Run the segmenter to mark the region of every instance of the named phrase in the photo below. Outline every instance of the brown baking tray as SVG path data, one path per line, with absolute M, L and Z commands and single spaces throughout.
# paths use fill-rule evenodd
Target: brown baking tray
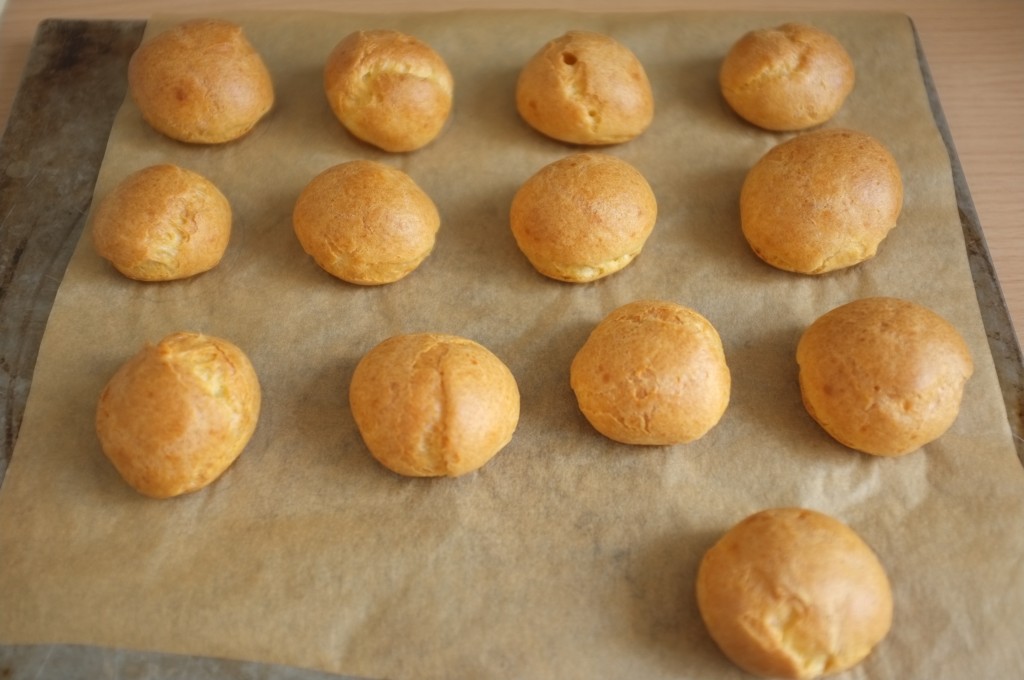
M 125 72 L 128 59 L 140 41 L 146 24 L 141 21 L 77 21 L 54 19 L 40 24 L 0 148 L 5 170 L 0 180 L 0 384 L 3 394 L 3 441 L 0 445 L 0 482 L 14 449 L 44 328 L 63 273 L 84 225 L 112 123 L 126 91 Z M 182 674 L 195 678 L 322 678 L 339 676 L 285 667 L 248 662 L 73 645 L 0 645 L 0 677 L 90 678 L 104 676 L 146 679 Z M 918 59 L 935 120 L 949 153 L 964 239 L 990 349 L 996 365 L 1018 457 L 1024 461 L 1024 363 L 973 203 L 919 41 Z

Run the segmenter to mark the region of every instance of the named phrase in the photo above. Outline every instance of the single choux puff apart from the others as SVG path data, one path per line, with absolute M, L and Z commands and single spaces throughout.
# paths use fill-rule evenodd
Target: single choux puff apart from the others
M 657 217 L 656 197 L 644 176 L 633 165 L 610 155 L 594 152 L 573 154 L 545 166 L 523 184 L 514 196 L 510 212 L 511 229 L 518 246 L 537 271 L 551 278 L 571 282 L 588 282 L 607 276 L 624 268 L 638 256 L 652 231 Z
M 273 83 L 268 69 L 240 26 L 223 20 L 202 19 L 181 23 L 143 42 L 131 58 L 128 67 L 129 92 L 144 120 L 160 133 L 182 142 L 208 144 L 229 142 L 246 134 L 270 111 L 274 103 Z
M 826 129 L 801 134 L 770 149 L 749 171 L 741 187 L 740 212 L 742 232 L 755 254 L 770 265 L 791 272 L 816 275 L 855 265 L 874 257 L 880 245 L 897 223 L 903 205 L 903 183 L 896 160 L 884 145 L 870 135 L 846 129 Z
M 730 49 L 720 67 L 719 82 L 723 96 L 735 112 L 750 123 L 769 130 L 790 131 L 805 129 L 826 122 L 838 112 L 854 87 L 856 70 L 850 56 L 836 37 L 823 29 L 798 23 L 787 23 L 777 27 L 754 30 L 742 36 Z
M 323 72 L 323 85 L 331 110 L 344 127 L 357 138 L 388 152 L 406 152 L 418 149 L 430 143 L 441 134 L 451 113 L 454 87 L 453 77 L 445 61 L 432 47 L 415 37 L 393 30 L 356 31 L 340 41 L 328 56 Z
M 601 145 L 621 143 L 637 137 L 648 128 L 654 116 L 654 100 L 651 86 L 642 63 L 628 47 L 608 35 L 584 31 L 571 31 L 546 44 L 525 64 L 518 77 L 516 89 L 516 103 L 519 114 L 534 129 L 557 140 L 574 144 Z
M 302 191 L 293 210 L 293 229 L 302 247 L 321 268 L 336 277 L 354 284 L 371 285 L 391 283 L 406 276 L 419 266 L 432 251 L 440 224 L 440 216 L 433 201 L 406 173 L 381 163 L 367 160 L 353 160 L 331 167 L 314 178 Z
M 96 252 L 125 276 L 139 281 L 164 281 L 185 278 L 212 269 L 220 262 L 229 242 L 232 224 L 232 211 L 228 200 L 211 181 L 195 172 L 171 164 L 162 164 L 144 168 L 128 176 L 98 202 L 90 220 L 91 237 Z
M 416 477 L 460 476 L 482 467 L 510 442 L 518 423 L 520 408 L 520 394 L 514 376 L 500 359 L 482 345 L 463 337 L 433 333 L 411 333 L 386 339 L 366 353 L 356 366 L 349 389 L 350 407 L 358 429 L 370 453 L 384 466 L 398 474 Z
M 169 498 L 201 489 L 217 479 L 239 456 L 255 431 L 260 412 L 261 390 L 255 370 L 243 350 L 227 340 L 197 333 L 182 332 L 169 335 L 155 345 L 148 344 L 119 368 L 102 390 L 96 413 L 96 429 L 103 452 L 128 484 L 142 494 L 156 498 Z
M 690 442 L 703 436 L 718 423 L 729 403 L 731 379 L 720 337 L 709 321 L 695 311 L 672 302 L 642 300 L 626 304 L 613 311 L 595 327 L 571 363 L 570 382 L 582 413 L 597 431 L 613 440 L 627 444 L 662 445 Z
M 932 310 L 911 301 L 887 297 L 858 299 L 829 311 L 813 322 L 802 334 L 796 352 L 803 403 L 814 420 L 837 441 L 858 451 L 883 456 L 897 456 L 912 452 L 946 433 L 958 416 L 966 382 L 974 372 L 970 350 L 956 328 Z
M 890 582 L 881 561 L 863 539 L 847 525 L 824 513 L 802 508 L 776 508 L 757 512 L 730 528 L 702 558 L 696 580 L 697 604 L 707 630 L 726 657 L 746 671 L 764 677 L 806 680 L 844 671 L 860 663 L 887 635 L 892 625 L 893 601 Z

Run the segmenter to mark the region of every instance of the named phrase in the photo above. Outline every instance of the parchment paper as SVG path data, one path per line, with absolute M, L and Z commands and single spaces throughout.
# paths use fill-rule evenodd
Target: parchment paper
M 145 126 L 129 100 L 117 116 L 96 190 L 98 198 L 130 172 L 157 162 L 175 162 L 207 175 L 227 194 L 235 210 L 235 229 L 226 258 L 216 270 L 183 282 L 144 285 L 123 279 L 82 240 L 69 265 L 46 331 L 17 448 L 0 494 L 0 642 L 66 642 L 266 661 L 370 677 L 408 678 L 743 677 L 716 649 L 701 624 L 692 591 L 700 555 L 732 524 L 765 506 L 800 505 L 830 513 L 854 527 L 876 549 L 894 584 L 896 611 L 892 633 L 850 678 L 1012 677 L 1024 667 L 1024 472 L 1017 460 L 969 274 L 946 151 L 930 114 L 907 17 L 895 15 L 461 13 L 412 15 L 266 14 L 235 16 L 270 66 L 277 90 L 277 108 L 247 138 L 222 147 L 191 147 L 167 140 Z M 738 230 L 738 192 L 747 168 L 785 136 L 754 129 L 727 110 L 714 79 L 722 56 L 743 31 L 799 17 L 833 31 L 852 54 L 858 74 L 856 89 L 830 126 L 852 127 L 875 135 L 892 150 L 903 172 L 907 197 L 900 221 L 874 261 L 817 279 L 777 271 L 755 259 Z M 546 41 L 572 27 L 608 32 L 632 48 L 644 63 L 656 94 L 656 120 L 642 138 L 604 150 L 628 160 L 647 176 L 659 200 L 659 220 L 643 254 L 628 269 L 592 285 L 562 284 L 538 275 L 514 246 L 506 215 L 517 186 L 542 166 L 577 149 L 537 135 L 517 118 L 513 96 L 517 70 Z M 808 417 L 800 402 L 793 351 L 801 331 L 819 315 L 849 299 L 894 294 L 925 304 L 955 323 L 971 346 L 976 365 L 958 421 L 941 440 L 899 460 L 870 457 L 837 445 Z M 95 402 L 106 379 L 143 343 L 184 328 L 220 335 L 238 343 L 252 358 L 264 387 L 264 408 L 256 436 L 236 464 L 207 490 L 169 501 L 146 500 L 125 485 L 99 451 L 93 428 Z M 524 408 L 513 442 L 478 473 L 452 480 L 404 479 L 385 470 L 367 454 L 347 408 L 347 383 L 361 354 L 389 335 L 425 329 L 475 338 L 505 360 L 519 381 Z M 628 447 L 603 439 L 578 413 L 568 382 L 568 364 L 594 324 L 616 306 L 637 298 L 667 298 L 700 310 L 721 332 L 734 382 L 731 404 L 720 424 L 697 443 L 661 448 Z M 436 201 L 443 221 L 435 253 L 408 279 L 367 289 L 333 280 L 304 255 L 291 230 L 290 211 L 301 189 L 318 171 L 351 158 L 375 158 L 407 171 Z M 353 140 L 331 116 L 319 83 L 323 58 L 348 31 L 375 27 L 397 27 L 430 42 L 448 61 L 456 80 L 454 116 L 442 137 L 421 152 L 391 156 Z M 147 36 L 182 18 L 164 15 L 150 22 Z

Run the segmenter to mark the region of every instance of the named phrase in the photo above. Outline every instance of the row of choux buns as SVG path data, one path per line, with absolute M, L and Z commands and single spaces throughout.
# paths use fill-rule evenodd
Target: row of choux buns
M 646 179 L 631 164 L 606 154 L 581 152 L 548 165 L 525 182 L 510 206 L 511 232 L 522 251 L 539 272 L 562 281 L 591 281 L 621 270 L 639 254 L 657 219 L 656 199 Z M 292 229 L 305 252 L 326 272 L 347 282 L 364 285 L 390 284 L 413 272 L 433 251 L 441 220 L 436 204 L 407 173 L 377 161 L 358 159 L 334 165 L 315 176 L 301 191 L 292 210 Z M 176 165 L 164 164 L 143 168 L 125 178 L 97 203 L 89 223 L 95 251 L 126 277 L 142 281 L 165 281 L 186 278 L 210 270 L 220 262 L 229 243 L 233 215 L 227 199 L 209 179 Z
M 890 152 L 872 136 L 851 130 L 824 129 L 797 136 L 772 148 L 750 169 L 742 185 L 739 205 L 741 229 L 754 254 L 776 268 L 804 274 L 821 274 L 871 259 L 899 220 L 904 192 L 899 170 Z M 577 152 L 544 166 L 520 186 L 511 203 L 508 222 L 517 245 L 538 273 L 565 282 L 591 282 L 622 270 L 638 257 L 658 221 L 657 199 L 648 181 L 638 169 L 622 159 L 600 152 Z M 311 180 L 297 198 L 292 217 L 294 232 L 306 253 L 325 271 L 352 284 L 374 285 L 395 282 L 415 270 L 432 252 L 442 222 L 435 203 L 407 173 L 377 161 L 353 160 L 330 167 Z M 227 248 L 231 229 L 231 207 L 214 183 L 194 172 L 172 165 L 149 166 L 127 177 L 97 204 L 90 224 L 95 251 L 127 277 L 143 281 L 163 281 L 189 277 L 217 266 Z
M 807 411 L 832 438 L 852 449 L 884 457 L 907 454 L 942 436 L 957 418 L 965 384 L 974 370 L 970 353 L 961 336 L 950 323 L 923 305 L 896 298 L 875 297 L 855 300 L 822 315 L 804 330 L 796 349 L 799 388 Z M 133 487 L 150 496 L 167 497 L 198 489 L 212 481 L 239 455 L 255 429 L 260 406 L 260 386 L 252 365 L 242 350 L 227 340 L 193 333 L 177 333 L 144 348 L 118 370 L 101 393 L 96 425 L 102 449 Z M 365 354 L 355 369 L 350 386 L 350 403 L 357 426 L 369 451 L 391 470 L 409 476 L 456 476 L 478 469 L 510 441 L 519 421 L 519 392 L 514 376 L 500 359 L 478 343 L 454 335 L 415 333 L 390 337 Z M 706 317 L 683 305 L 663 300 L 638 300 L 618 307 L 597 324 L 576 354 L 569 369 L 569 382 L 581 414 L 600 434 L 623 444 L 659 446 L 699 440 L 720 421 L 730 401 L 731 377 L 720 335 Z
M 182 22 L 145 41 L 131 57 L 128 73 L 129 91 L 144 120 L 163 135 L 186 143 L 219 144 L 242 138 L 273 108 L 275 94 L 269 70 L 240 27 L 228 21 L 206 19 Z M 359 30 L 343 38 L 324 60 L 323 89 L 333 114 L 354 137 L 389 152 L 409 152 L 425 147 L 442 133 L 452 110 L 454 79 L 443 57 L 425 42 L 397 30 Z M 530 126 L 553 139 L 573 144 L 604 145 L 629 141 L 646 131 L 654 116 L 654 95 L 644 67 L 633 51 L 609 35 L 588 31 L 570 31 L 548 42 L 524 64 L 516 82 L 515 108 Z M 768 130 L 788 131 L 810 128 L 827 121 L 838 111 L 855 84 L 854 64 L 843 47 L 830 33 L 805 24 L 789 23 L 776 28 L 751 31 L 734 44 L 724 59 L 718 76 L 722 95 L 739 117 Z
M 871 259 L 898 219 L 904 193 L 899 168 L 888 150 L 872 136 L 850 130 L 819 130 L 778 145 L 749 170 L 740 199 L 742 232 L 756 255 L 773 266 L 798 273 L 820 274 Z M 657 202 L 645 178 L 627 163 L 599 154 L 575 154 L 540 171 L 517 192 L 509 219 L 518 246 L 541 274 L 564 281 L 589 282 L 620 270 L 635 259 L 655 226 Z M 184 141 L 211 143 L 235 139 L 256 124 L 274 103 L 267 70 L 239 27 L 224 21 L 200 20 L 181 23 L 143 43 L 129 65 L 129 86 L 143 117 L 161 132 Z M 356 284 L 390 283 L 408 274 L 430 254 L 439 225 L 436 207 L 409 177 L 364 163 L 326 171 L 306 188 L 293 215 L 295 232 L 307 253 L 329 273 Z M 440 133 L 451 110 L 452 76 L 442 58 L 424 42 L 393 30 L 356 31 L 340 41 L 325 61 L 324 88 L 332 111 L 352 134 L 387 151 L 420 149 Z M 642 134 L 653 118 L 653 98 L 643 66 L 632 52 L 608 35 L 572 30 L 547 44 L 524 65 L 517 82 L 516 106 L 525 121 L 544 134 L 575 144 L 611 144 Z M 719 71 L 723 96 L 742 117 L 767 129 L 793 130 L 816 126 L 835 114 L 853 87 L 853 64 L 840 43 L 830 33 L 794 23 L 748 32 L 728 52 Z M 131 212 L 130 198 L 101 213 L 94 231 L 97 250 L 127 276 L 142 280 L 169 280 L 205 271 L 218 262 L 226 246 L 225 210 L 214 186 L 190 177 L 209 198 L 205 206 L 186 207 L 200 198 L 166 199 L 177 210 L 210 210 L 211 219 L 184 219 L 175 211 L 141 222 Z M 328 190 L 344 186 L 354 189 L 347 206 L 375 217 L 372 230 L 337 216 L 344 213 Z M 135 181 L 141 202 L 154 202 Z M 179 188 L 188 175 L 178 173 Z
M 695 583 L 698 609 L 711 637 L 729 659 L 749 672 L 770 677 L 811 678 L 844 670 L 862 661 L 890 630 L 893 608 L 891 588 L 884 567 L 869 546 L 849 527 L 828 515 L 803 508 L 776 508 L 755 513 L 728 530 L 702 557 Z M 128 484 L 145 495 L 163 499 L 196 491 L 215 481 L 239 456 L 255 430 L 262 396 L 256 372 L 244 352 L 228 340 L 182 331 L 144 348 L 122 365 L 103 389 L 97 406 L 96 428 L 104 453 Z M 373 457 L 398 474 L 418 477 L 457 476 L 482 467 L 510 441 L 519 423 L 520 394 L 513 374 L 498 357 L 471 339 L 435 333 L 391 336 L 367 352 L 357 364 L 349 387 L 349 404 L 360 435 Z M 598 429 L 643 443 L 699 435 L 718 418 L 728 400 L 729 378 L 716 332 L 701 315 L 673 303 L 640 301 L 618 309 L 598 326 L 572 365 L 572 382 L 585 412 Z M 678 408 L 677 416 L 662 417 L 657 411 Z M 667 351 L 674 341 L 683 344 L 683 352 Z M 630 325 L 623 339 L 616 332 Z

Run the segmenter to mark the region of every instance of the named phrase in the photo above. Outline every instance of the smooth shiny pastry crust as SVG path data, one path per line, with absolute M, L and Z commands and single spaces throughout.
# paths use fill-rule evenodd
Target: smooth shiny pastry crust
M 429 45 L 413 36 L 393 30 L 368 30 L 351 33 L 338 43 L 327 58 L 323 76 L 324 91 L 335 117 L 356 137 L 387 152 L 410 152 L 426 146 L 441 134 L 452 110 L 454 79 L 444 59 Z
M 199 490 L 216 480 L 239 456 L 255 431 L 261 406 L 261 390 L 254 368 L 242 350 L 227 340 L 197 333 L 181 332 L 169 335 L 155 345 L 148 344 L 120 367 L 107 383 L 100 396 L 96 414 L 96 430 L 103 452 L 128 484 L 142 494 L 155 498 L 167 498 Z
M 654 99 L 652 89 L 643 65 L 630 49 L 609 35 L 587 31 L 570 31 L 546 44 L 526 63 L 518 76 L 516 90 L 516 107 L 523 119 L 536 130 L 557 140 L 574 144 L 603 145 L 626 142 L 642 134 L 651 124 L 654 114 Z
M 570 370 L 570 384 L 582 413 L 596 430 L 613 440 L 627 444 L 668 445 L 693 441 L 703 436 L 719 422 L 729 403 L 731 379 L 720 337 L 710 322 L 696 311 L 672 302 L 652 300 L 640 300 L 623 305 L 612 312 L 595 327 L 574 358 Z
M 302 247 L 320 267 L 337 278 L 360 285 L 379 285 L 397 281 L 415 270 L 432 252 L 440 225 L 440 216 L 434 203 L 408 174 L 377 161 L 355 160 L 341 163 L 322 172 L 303 189 L 293 210 L 293 229 Z
M 126 277 L 141 281 L 166 281 L 189 277 L 209 270 L 219 264 L 229 244 L 232 226 L 232 211 L 228 200 L 212 182 L 195 172 L 170 164 L 161 164 L 144 168 L 129 175 L 98 202 L 90 219 L 91 238 L 96 252 Z
M 367 352 L 355 367 L 349 390 L 350 407 L 358 429 L 369 451 L 382 465 L 401 475 L 417 477 L 459 476 L 481 468 L 510 442 L 518 424 L 521 396 L 513 374 L 499 358 L 480 344 L 458 336 L 436 333 L 411 333 L 388 338 Z
M 796 351 L 802 400 L 808 412 L 834 439 L 851 448 L 874 455 L 895 456 L 907 454 L 942 436 L 957 418 L 965 386 L 974 369 L 969 348 L 956 328 L 932 310 L 911 301 L 888 297 L 873 297 L 856 300 L 833 309 L 815 320 L 802 334 Z
M 837 38 L 823 29 L 799 23 L 787 23 L 777 27 L 754 30 L 741 37 L 731 48 L 724 59 L 719 72 L 719 83 L 724 98 L 738 115 L 754 125 L 772 131 L 795 131 L 817 126 L 831 119 L 841 108 L 855 84 L 855 69 L 852 59 Z
M 201 144 L 218 144 L 236 140 L 250 131 L 274 106 L 274 91 L 272 79 L 262 59 L 238 25 L 222 20 L 201 19 L 183 22 L 143 42 L 130 59 L 128 70 L 129 91 L 144 120 L 160 133 L 178 141 Z
M 510 212 L 510 226 L 518 246 L 537 271 L 550 278 L 570 282 L 590 282 L 622 270 L 638 256 L 654 228 L 657 217 L 657 202 L 650 185 L 637 169 L 625 161 L 608 154 L 590 152 L 573 154 L 545 166 L 523 184 L 514 196 Z
M 755 254 L 771 266 L 791 272 L 817 275 L 856 265 L 874 257 L 883 241 L 897 224 L 903 202 L 903 182 L 896 160 L 883 144 L 869 134 L 845 129 L 824 129 L 801 134 L 770 149 L 748 172 L 741 188 L 740 213 L 742 232 Z
M 703 558 L 697 571 L 696 590 L 698 607 L 708 631 L 723 653 L 743 670 L 763 677 L 805 680 L 840 672 L 859 664 L 890 633 L 893 616 L 893 601 L 890 581 L 878 557 L 857 533 L 840 521 L 824 513 L 801 508 L 774 508 L 755 513 L 728 530 Z

